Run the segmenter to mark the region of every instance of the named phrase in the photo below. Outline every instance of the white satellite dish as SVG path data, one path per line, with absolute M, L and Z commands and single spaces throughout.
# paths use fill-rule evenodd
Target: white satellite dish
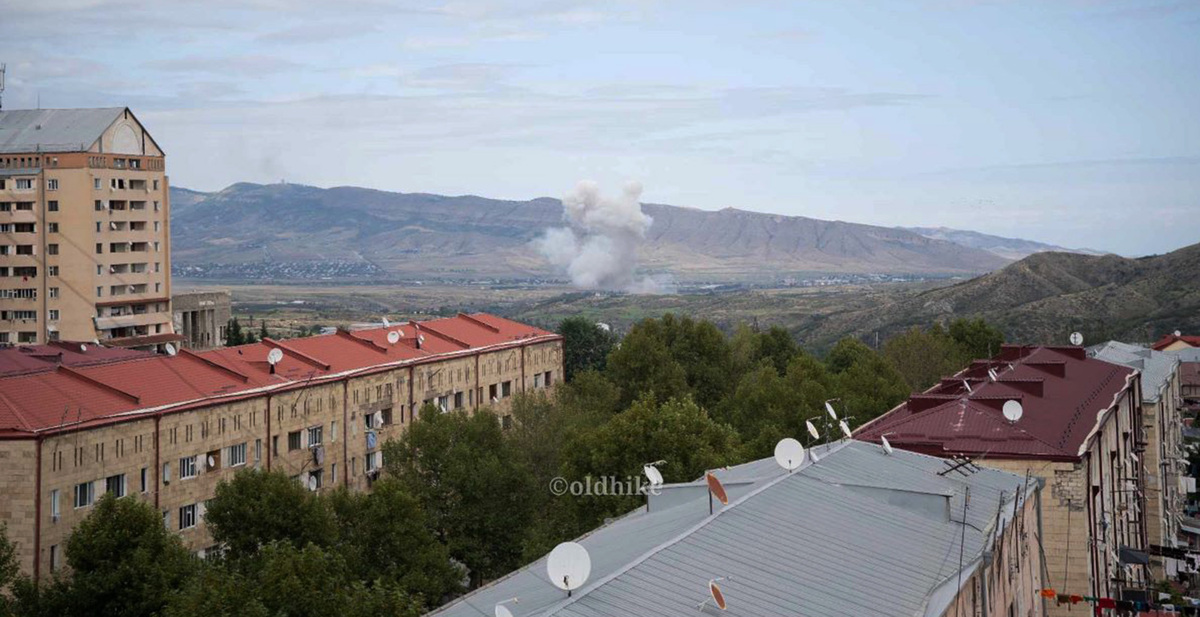
M 963 379 L 962 382 L 963 385 L 968 394 L 970 394 L 973 392 L 967 380 Z
M 398 328 L 394 331 L 401 337 L 405 336 L 404 335 L 404 333 L 402 329 L 400 328 Z
M 808 433 L 815 439 L 819 439 L 820 435 L 816 427 L 809 419 L 805 421 Z
M 647 464 L 643 466 L 643 471 L 650 483 L 651 487 L 656 487 L 660 486 L 664 483 L 664 479 L 660 471 L 652 464 Z
M 214 457 L 210 455 L 209 455 L 206 460 L 208 468 L 212 468 L 216 466 L 216 461 Z
M 848 424 L 843 420 L 839 421 L 839 426 L 843 434 L 847 438 L 851 438 L 852 434 Z
M 998 381 L 998 375 L 994 369 L 990 368 L 989 367 L 988 372 L 989 377 L 992 382 Z
M 1023 415 L 1023 406 L 1018 400 L 1009 400 L 1004 403 L 1002 407 L 1002 412 L 1005 418 L 1010 422 L 1014 423 L 1021 419 Z
M 317 478 L 310 474 L 308 478 L 307 483 L 309 490 L 314 491 L 318 489 L 317 482 Z
M 824 404 L 827 412 L 830 417 L 834 420 L 838 420 L 837 415 L 833 407 L 829 401 L 826 401 Z
M 808 451 L 809 456 L 814 464 L 819 462 L 820 458 L 817 454 L 816 450 L 811 447 Z
M 425 338 L 424 335 L 419 335 L 418 338 L 418 342 L 423 344 L 425 342 Z
M 881 445 L 886 455 L 892 455 L 894 451 L 890 443 L 885 436 L 881 435 Z
M 81 344 L 80 347 L 80 351 L 81 353 L 85 353 L 87 350 L 87 345 L 85 344 Z
M 381 411 L 376 411 L 372 417 L 373 427 L 377 428 L 382 427 L 383 423 L 383 416 Z
M 1182 333 L 1181 332 L 1180 330 L 1175 330 L 1172 334 L 1176 337 L 1180 337 Z
M 175 356 L 177 352 L 176 348 L 172 344 L 168 343 L 164 347 L 165 351 L 168 356 Z
M 395 331 L 392 331 L 387 334 L 387 340 L 389 344 L 394 345 L 400 340 L 401 336 L 399 332 Z
M 774 456 L 777 463 L 786 470 L 790 472 L 798 468 L 802 463 L 804 459 L 804 449 L 800 442 L 790 437 L 782 439 L 778 442 L 774 450 Z
M 589 552 L 581 545 L 574 542 L 565 542 L 558 545 L 552 550 L 547 559 L 547 573 L 552 584 L 562 590 L 570 592 L 581 587 L 587 580 L 590 575 L 591 563 Z
M 494 612 L 495 617 L 513 617 L 513 613 L 506 607 L 501 604 L 497 604 L 495 607 Z
M 1081 346 L 1084 340 L 1082 334 L 1079 332 L 1074 332 L 1070 334 L 1069 340 L 1072 345 L 1077 346 Z
M 273 366 L 279 363 L 283 358 L 283 351 L 277 348 L 272 348 L 269 352 L 267 356 L 267 362 Z
M 386 317 L 382 317 L 382 325 L 385 329 L 390 327 L 390 322 Z

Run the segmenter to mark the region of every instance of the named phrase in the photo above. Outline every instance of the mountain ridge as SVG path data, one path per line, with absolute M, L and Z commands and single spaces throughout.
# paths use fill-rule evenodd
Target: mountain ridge
M 986 250 L 1006 259 L 1015 261 L 1036 253 L 1047 252 L 1063 252 L 1093 255 L 1103 255 L 1107 252 L 1086 248 L 1069 248 L 1037 241 L 993 235 L 974 231 L 957 229 L 941 226 L 937 227 L 899 227 L 930 238 L 946 240 L 965 246 Z

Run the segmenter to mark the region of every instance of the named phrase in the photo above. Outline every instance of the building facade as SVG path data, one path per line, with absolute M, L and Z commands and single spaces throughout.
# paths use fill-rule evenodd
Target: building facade
M 232 317 L 231 296 L 230 291 L 216 291 L 214 292 L 190 292 L 173 295 L 171 299 L 174 331 L 184 338 L 179 342 L 182 347 L 196 351 L 225 346 L 227 325 Z
M 1142 462 L 1149 441 L 1143 411 L 1137 370 L 1090 358 L 1081 347 L 1030 347 L 1005 345 L 996 358 L 978 361 L 857 430 L 856 438 L 879 443 L 886 437 L 891 446 L 937 456 L 968 458 L 975 464 L 1042 480 L 1046 484 L 1041 509 L 1041 548 L 1046 554 L 1047 586 L 1066 593 L 1117 599 L 1143 598 L 1152 578 L 1145 565 L 1130 562 L 1131 555 L 1145 558 L 1148 548 L 1147 526 L 1161 526 L 1161 521 L 1149 521 L 1145 471 Z M 1014 421 L 1005 416 L 1004 405 L 1013 401 L 1021 404 L 1022 414 Z M 1047 615 L 1069 615 L 1070 606 L 1050 605 Z
M 169 191 L 164 152 L 127 108 L 0 111 L 0 344 L 38 344 L 56 340 L 100 341 L 113 346 L 152 348 L 174 340 L 170 308 L 170 246 Z
M 212 542 L 204 523 L 204 504 L 219 483 L 246 466 L 284 472 L 317 491 L 344 485 L 355 490 L 367 490 L 383 464 L 382 444 L 400 434 L 428 402 L 447 410 L 493 407 L 506 419 L 511 395 L 551 388 L 562 378 L 561 336 L 483 313 L 456 317 L 376 329 L 216 349 L 199 353 L 184 349 L 174 356 L 152 355 L 101 363 L 37 366 L 0 377 L 0 518 L 18 547 L 22 569 L 41 577 L 63 566 L 63 542 L 103 493 L 145 500 L 161 511 L 165 524 L 197 552 L 209 548 Z
M 1179 546 L 1180 522 L 1186 499 L 1184 479 L 1187 474 L 1187 461 L 1183 446 L 1181 410 L 1183 406 L 1179 358 L 1171 354 L 1115 341 L 1111 341 L 1088 349 L 1089 357 L 1126 366 L 1139 371 L 1140 378 L 1143 431 L 1146 442 L 1140 461 L 1145 470 L 1148 542 L 1152 546 L 1175 548 Z M 1157 579 L 1164 577 L 1169 571 L 1167 559 L 1158 554 L 1149 557 Z

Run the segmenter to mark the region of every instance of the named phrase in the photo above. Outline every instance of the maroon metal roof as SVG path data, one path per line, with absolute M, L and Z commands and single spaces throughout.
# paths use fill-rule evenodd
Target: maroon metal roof
M 854 436 L 861 440 L 878 442 L 883 434 L 894 447 L 940 456 L 956 454 L 1002 458 L 1079 459 L 1081 448 L 1096 426 L 1099 416 L 1132 389 L 1135 370 L 1088 357 L 1080 347 L 1030 347 L 1006 345 L 994 359 L 973 362 L 970 366 L 860 428 Z M 1004 402 L 1017 399 L 1023 405 L 1023 416 L 1015 423 L 1008 422 L 1001 413 Z M 995 382 L 989 374 L 989 369 L 995 372 Z
M 1152 349 L 1161 351 L 1179 340 L 1192 347 L 1200 347 L 1200 336 L 1182 335 L 1169 334 L 1164 336 L 1152 345 Z
M 0 348 L 0 376 L 14 375 L 49 370 L 61 365 L 72 367 L 92 365 L 151 356 L 150 352 L 105 347 L 91 343 L 58 341 L 43 345 L 23 345 L 15 347 Z

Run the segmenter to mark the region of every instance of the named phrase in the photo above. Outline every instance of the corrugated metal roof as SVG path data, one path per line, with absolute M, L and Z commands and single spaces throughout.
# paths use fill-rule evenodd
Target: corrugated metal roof
M 1178 358 L 1167 353 L 1118 341 L 1111 341 L 1088 348 L 1088 356 L 1116 364 L 1120 364 L 1141 371 L 1142 396 L 1144 402 L 1155 403 L 1159 401 L 1172 376 L 1176 373 L 1180 363 Z
M 95 108 L 91 109 L 53 109 L 0 111 L 0 153 L 59 152 L 86 151 L 98 140 L 105 130 L 115 122 L 124 112 L 126 108 Z
M 937 475 L 945 466 L 941 459 L 898 450 L 890 457 L 872 444 L 848 440 L 828 447 L 818 464 L 808 463 L 789 475 L 768 459 L 716 473 L 725 483 L 752 482 L 727 506 L 709 516 L 707 492 L 665 509 L 638 510 L 578 540 L 591 554 L 593 565 L 590 581 L 570 598 L 549 583 L 543 558 L 430 614 L 440 617 L 492 616 L 495 603 L 518 597 L 519 603 L 505 605 L 518 617 L 548 616 L 601 617 L 643 615 L 692 617 L 708 597 L 707 582 L 718 577 L 729 608 L 724 614 L 742 617 L 793 615 L 853 616 L 874 615 L 940 615 L 954 595 L 945 593 L 945 585 L 957 586 L 963 495 L 970 486 L 970 505 L 966 514 L 964 571 L 973 569 L 989 540 L 999 510 L 1008 518 L 1025 479 L 1009 473 L 986 469 L 967 477 Z
M 970 366 L 858 429 L 855 438 L 878 443 L 882 434 L 895 446 L 939 456 L 950 454 L 985 455 L 1002 458 L 1078 459 L 1102 414 L 1129 388 L 1134 369 L 1087 357 L 1084 348 L 1004 346 L 995 358 L 973 362 Z M 1008 400 L 1020 401 L 1025 412 L 1021 420 L 1013 424 L 1003 419 L 1002 406 Z M 988 371 L 996 373 L 994 381 Z

